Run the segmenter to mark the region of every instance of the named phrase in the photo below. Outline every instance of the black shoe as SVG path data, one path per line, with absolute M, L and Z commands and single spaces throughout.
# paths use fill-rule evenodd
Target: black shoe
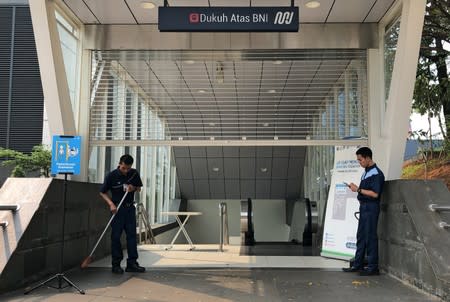
M 117 274 L 123 274 L 124 272 L 124 270 L 119 266 L 112 266 L 112 273 Z
M 128 264 L 125 271 L 128 272 L 137 272 L 141 273 L 145 272 L 145 268 L 140 266 L 138 266 L 140 265 L 136 262 L 132 264 Z
M 342 271 L 345 272 L 360 272 L 364 270 L 359 268 L 353 267 L 349 267 L 347 268 L 342 268 Z
M 360 272 L 360 276 L 375 276 L 380 275 L 380 273 L 378 269 L 370 270 L 366 270 L 368 269 L 364 270 Z

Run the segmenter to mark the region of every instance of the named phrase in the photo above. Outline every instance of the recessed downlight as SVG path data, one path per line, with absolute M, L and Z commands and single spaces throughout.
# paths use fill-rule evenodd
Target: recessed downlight
M 280 60 L 277 60 L 273 61 L 274 66 L 275 65 L 279 65 L 283 63 L 284 62 Z
M 152 9 L 156 7 L 156 6 L 153 2 L 149 1 L 141 1 L 140 5 L 141 5 L 142 8 L 147 9 Z
M 187 60 L 185 61 L 184 62 L 184 63 L 189 64 L 193 64 L 196 62 L 193 60 Z
M 276 93 L 276 90 L 274 89 L 271 89 L 267 90 L 267 93 L 272 93 L 270 94 Z
M 260 171 L 263 173 L 266 173 L 267 172 L 267 168 L 265 167 L 261 168 L 260 167 Z
M 267 123 L 263 123 L 264 128 L 265 127 L 268 127 L 269 125 L 269 123 L 265 122 Z
M 201 93 L 205 93 L 206 91 L 202 89 L 200 89 L 196 92 Z
M 311 1 L 310 1 L 305 4 L 306 7 L 309 8 L 318 8 L 320 6 L 320 2 L 315 0 Z

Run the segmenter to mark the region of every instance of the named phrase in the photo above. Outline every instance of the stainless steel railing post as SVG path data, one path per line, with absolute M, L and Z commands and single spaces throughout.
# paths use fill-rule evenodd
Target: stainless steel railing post
M 221 202 L 219 205 L 220 225 L 220 235 L 219 239 L 220 251 L 222 252 L 224 251 L 223 246 L 225 244 L 229 244 L 228 228 L 227 207 L 225 202 Z

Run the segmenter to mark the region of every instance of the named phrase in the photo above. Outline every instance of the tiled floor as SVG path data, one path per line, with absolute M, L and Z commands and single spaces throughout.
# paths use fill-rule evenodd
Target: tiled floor
M 298 268 L 340 268 L 347 265 L 345 261 L 324 258 L 319 256 L 255 256 L 241 255 L 241 250 L 240 246 L 224 246 L 224 252 L 219 252 L 219 245 L 196 245 L 194 250 L 189 250 L 190 245 L 175 245 L 171 250 L 164 250 L 168 246 L 162 245 L 141 245 L 139 248 L 139 264 L 146 267 L 159 268 L 188 267 L 207 268 L 279 268 L 283 267 Z M 107 257 L 91 264 L 91 267 L 110 267 L 111 259 Z

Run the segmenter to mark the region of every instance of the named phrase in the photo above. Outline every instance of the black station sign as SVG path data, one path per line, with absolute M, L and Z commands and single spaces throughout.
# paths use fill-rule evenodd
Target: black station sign
M 299 11 L 298 7 L 159 7 L 159 30 L 162 32 L 297 32 L 299 27 Z

